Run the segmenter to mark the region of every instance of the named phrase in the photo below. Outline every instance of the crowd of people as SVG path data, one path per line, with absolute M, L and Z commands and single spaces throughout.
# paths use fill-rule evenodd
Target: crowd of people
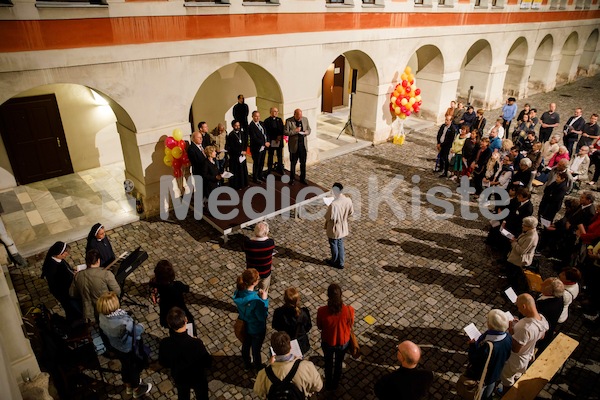
M 540 352 L 547 347 L 568 316 L 569 306 L 580 293 L 580 281 L 586 288 L 586 300 L 582 303 L 590 317 L 588 322 L 592 328 L 598 328 L 599 294 L 600 205 L 594 206 L 594 194 L 590 191 L 582 191 L 577 198 L 565 196 L 581 188 L 584 183 L 595 185 L 600 175 L 600 149 L 597 114 L 592 114 L 588 122 L 584 120 L 581 108 L 577 108 L 558 133 L 554 129 L 560 126 L 560 117 L 553 102 L 538 120 L 536 109 L 527 104 L 517 116 L 516 100 L 509 97 L 493 127 L 487 130 L 483 110 L 478 110 L 474 119 L 472 107 L 465 108 L 462 103 L 452 102 L 446 113 L 445 122 L 438 130 L 437 139 L 438 158 L 434 172 L 441 172 L 440 177 L 457 181 L 466 176 L 474 190 L 473 198 L 496 214 L 504 213 L 505 217 L 490 220 L 486 243 L 497 255 L 502 275 L 519 295 L 515 304 L 524 318 L 510 322 L 504 312 L 493 309 L 488 315 L 488 330 L 476 340 L 471 340 L 469 350 L 469 367 L 465 376 L 478 381 L 485 373 L 482 399 L 490 399 L 495 390 L 501 393 L 507 390 L 526 369 L 533 358 L 536 346 Z M 540 295 L 536 300 L 527 292 L 532 292 L 527 276 L 540 273 L 539 260 L 543 255 L 558 274 L 543 281 Z M 478 198 L 486 187 L 504 188 L 510 200 L 507 206 L 494 203 L 501 198 L 496 192 L 488 198 Z M 531 200 L 531 190 L 541 186 L 542 196 L 537 212 Z M 510 133 L 511 121 L 516 117 L 516 128 Z M 591 165 L 595 166 L 593 178 L 589 178 Z
M 289 186 L 296 182 L 296 167 L 299 161 L 300 167 L 299 183 L 306 185 L 306 164 L 308 149 L 308 136 L 312 133 L 308 119 L 302 115 L 302 109 L 295 109 L 293 116 L 284 121 L 278 116 L 279 112 L 278 107 L 271 107 L 269 116 L 262 121 L 259 111 L 253 111 L 249 122 L 249 109 L 241 93 L 233 110 L 232 130 L 228 133 L 223 124 L 218 124 L 210 133 L 207 123 L 203 121 L 198 123 L 198 130 L 192 133 L 191 142 L 187 149 L 193 175 L 202 177 L 202 185 L 204 197 L 208 198 L 211 192 L 226 181 L 229 186 L 238 190 L 248 187 L 250 183 L 247 162 L 247 157 L 252 156 L 252 183 L 262 185 L 269 174 L 276 173 L 283 176 L 285 172 L 283 160 L 283 148 L 287 141 L 290 160 Z M 268 166 L 264 172 L 265 161 Z M 227 170 L 230 174 L 223 175 Z

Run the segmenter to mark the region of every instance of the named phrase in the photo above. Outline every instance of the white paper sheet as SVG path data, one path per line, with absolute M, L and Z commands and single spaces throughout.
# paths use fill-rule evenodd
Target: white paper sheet
M 239 158 L 239 162 L 241 163 L 246 160 L 246 157 L 243 155 L 242 154 Z
M 333 202 L 334 198 L 335 197 L 324 197 L 323 200 L 326 206 L 328 206 Z
M 511 311 L 505 311 L 505 315 L 507 316 L 509 322 L 514 320 L 514 316 L 509 312 Z
M 265 150 L 265 146 L 261 146 L 261 149 L 260 147 L 259 152 L 263 152 Z
M 79 264 L 81 265 L 77 265 L 76 270 L 78 272 L 79 272 L 83 270 L 87 269 L 87 265 L 85 264 Z
M 295 339 L 290 341 L 291 350 L 290 353 L 294 355 L 297 358 L 302 359 L 303 355 L 300 349 L 297 339 Z M 272 347 L 269 347 L 271 356 L 275 356 L 275 353 Z
M 512 287 L 510 287 L 504 292 L 508 298 L 513 304 L 516 303 L 517 299 L 517 296 L 515 292 Z
M 192 337 L 193 337 L 193 327 L 192 323 L 187 323 L 186 326 L 187 334 Z
M 300 131 L 299 134 L 302 135 L 307 135 L 308 133 L 304 131 Z
M 509 239 L 513 239 L 514 237 L 514 235 L 510 232 L 506 230 L 503 228 L 501 228 L 500 231 L 501 234 Z
M 228 171 L 226 171 L 221 175 L 223 179 L 224 178 L 227 179 L 233 176 L 234 174 Z
M 541 223 L 544 228 L 547 228 L 551 225 L 551 221 L 544 218 L 540 218 L 540 221 Z
M 481 335 L 481 332 L 478 330 L 474 324 L 475 323 L 472 323 L 470 324 L 464 328 L 465 333 L 469 336 L 470 340 L 471 339 L 477 340 Z

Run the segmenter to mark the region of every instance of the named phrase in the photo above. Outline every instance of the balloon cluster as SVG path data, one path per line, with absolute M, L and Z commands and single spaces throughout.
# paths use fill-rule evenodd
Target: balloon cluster
M 182 167 L 191 165 L 186 150 L 186 143 L 183 139 L 183 132 L 179 129 L 174 129 L 172 135 L 167 137 L 165 140 L 165 150 L 164 148 L 165 155 L 163 159 L 164 164 L 169 167 L 172 167 L 173 171 L 173 176 L 177 178 L 183 176 Z
M 410 67 L 407 66 L 401 76 L 401 83 L 397 84 L 393 92 L 390 97 L 390 111 L 403 120 L 414 112 L 418 113 L 422 104 L 421 95 L 421 90 L 416 87 L 414 76 Z

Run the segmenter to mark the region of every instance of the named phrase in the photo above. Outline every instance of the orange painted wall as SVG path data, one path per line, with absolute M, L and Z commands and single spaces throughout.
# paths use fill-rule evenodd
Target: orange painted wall
M 507 3 L 509 5 L 515 5 L 520 3 L 520 0 L 508 0 Z
M 277 34 L 372 29 L 450 26 L 527 23 L 593 19 L 600 19 L 600 10 L 584 10 L 580 11 L 500 13 L 496 12 L 478 13 L 309 13 L 278 14 L 274 13 L 245 15 L 246 14 L 202 16 L 158 16 L 56 20 L 0 21 L 0 52 L 10 52 L 76 48 L 193 40 L 213 38 L 225 38 Z M 206 26 L 213 27 L 207 31 Z

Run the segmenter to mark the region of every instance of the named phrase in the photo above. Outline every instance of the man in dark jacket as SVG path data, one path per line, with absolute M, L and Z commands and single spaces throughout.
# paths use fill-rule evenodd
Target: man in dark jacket
M 252 120 L 248 126 L 248 131 L 250 139 L 250 147 L 253 160 L 253 183 L 259 183 L 263 181 L 263 170 L 266 152 L 267 149 L 270 145 L 270 141 L 268 140 L 266 128 L 260 120 L 260 113 L 257 111 L 252 111 Z
M 452 116 L 446 116 L 444 124 L 439 128 L 437 136 L 437 149 L 439 153 L 439 157 L 440 169 L 443 173 L 439 177 L 448 177 L 449 160 L 448 159 L 451 148 L 456 134 L 456 130 L 452 124 Z
M 160 364 L 167 368 L 171 368 L 171 373 L 178 391 L 178 400 L 190 400 L 190 390 L 194 389 L 197 399 L 208 400 L 208 384 L 205 369 L 210 367 L 212 363 L 212 357 L 207 351 L 203 343 L 200 339 L 189 336 L 186 330 L 187 319 L 184 311 L 178 307 L 174 307 L 169 312 L 167 319 L 171 332 L 170 336 L 164 339 L 160 342 L 159 353 L 159 360 Z

